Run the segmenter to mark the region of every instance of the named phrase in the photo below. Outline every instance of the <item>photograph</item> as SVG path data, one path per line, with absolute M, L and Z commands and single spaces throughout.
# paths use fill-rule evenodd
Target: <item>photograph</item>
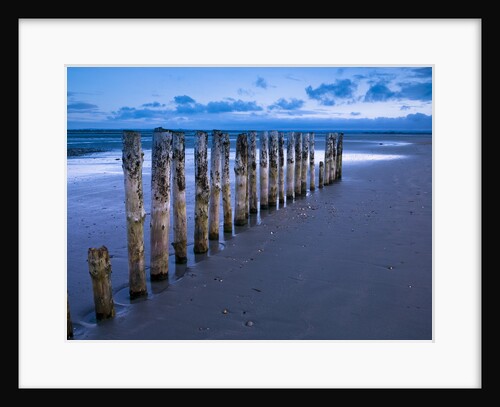
M 434 65 L 378 65 L 67 65 L 66 70 L 66 271 L 67 341 L 198 341 L 434 341 L 433 322 L 433 123 Z

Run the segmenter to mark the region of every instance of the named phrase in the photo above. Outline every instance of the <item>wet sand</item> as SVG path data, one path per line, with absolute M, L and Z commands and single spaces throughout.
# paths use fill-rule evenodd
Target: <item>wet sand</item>
M 252 340 L 256 339 L 279 340 L 432 340 L 432 148 L 430 136 L 416 136 L 404 144 L 393 146 L 374 144 L 373 148 L 377 153 L 403 155 L 401 159 L 373 161 L 354 165 L 344 162 L 343 179 L 296 200 L 293 204 L 261 215 L 261 225 L 251 227 L 237 228 L 235 236 L 226 236 L 224 250 L 214 253 L 202 261 L 177 268 L 171 267 L 171 282 L 150 283 L 150 296 L 146 299 L 129 302 L 126 288 L 114 287 L 117 316 L 112 320 L 95 323 L 89 318 L 75 321 L 75 340 L 192 340 L 201 339 Z M 113 270 L 126 268 L 124 255 L 112 260 Z M 87 250 L 88 243 L 83 241 L 67 250 Z M 98 224 L 105 234 L 111 224 Z M 184 278 L 172 282 L 176 273 Z

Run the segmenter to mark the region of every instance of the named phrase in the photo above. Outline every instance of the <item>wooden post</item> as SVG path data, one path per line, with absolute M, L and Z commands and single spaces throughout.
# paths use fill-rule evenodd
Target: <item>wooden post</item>
M 128 258 L 129 274 L 129 294 L 132 299 L 142 296 L 147 295 L 144 250 L 144 227 L 145 213 L 143 201 L 142 171 L 143 155 L 141 145 L 141 136 L 139 132 L 129 131 L 124 131 L 122 139 L 123 143 L 122 160 L 122 167 L 124 172 L 125 194 L 125 199 L 127 223 Z
M 88 261 L 89 273 L 92 280 L 95 309 L 96 319 L 101 320 L 111 318 L 115 316 L 115 311 L 112 293 L 111 278 L 111 265 L 108 250 L 105 246 L 98 248 L 88 248 Z
M 314 133 L 310 133 L 309 144 L 309 156 L 310 178 L 310 191 L 316 190 L 315 189 L 315 156 L 314 158 L 315 150 L 315 135 Z
M 208 252 L 208 217 L 209 195 L 208 166 L 207 151 L 208 137 L 207 132 L 197 131 L 196 134 L 194 153 L 195 167 L 195 215 L 194 242 L 194 253 L 200 254 Z
M 222 136 L 222 186 L 223 213 L 224 221 L 224 233 L 232 233 L 232 212 L 231 199 L 230 176 L 230 139 L 228 133 L 224 133 Z
M 187 225 L 185 179 L 185 137 L 184 133 L 178 132 L 173 133 L 173 182 L 172 194 L 173 200 L 173 241 L 172 245 L 175 251 L 175 262 L 181 264 L 187 262 Z
M 331 138 L 330 143 L 331 143 L 330 148 L 330 167 L 329 180 L 329 184 L 333 183 L 335 179 L 335 170 L 336 164 L 335 166 L 336 145 L 336 136 L 335 134 L 331 134 Z
M 343 146 L 343 138 L 344 134 L 340 133 L 338 138 L 337 145 L 337 161 L 336 178 L 339 179 L 342 177 L 342 166 Z
M 329 133 L 325 135 L 325 147 L 324 168 L 324 185 L 328 185 L 329 183 L 330 163 L 330 148 L 331 144 L 330 141 L 331 137 L 331 133 Z
M 268 209 L 268 180 L 269 182 L 268 173 L 268 133 L 269 132 L 265 131 L 260 134 L 260 165 L 259 163 L 260 171 L 260 209 Z
M 302 154 L 302 133 L 296 133 L 295 138 L 295 197 L 296 197 L 301 195 L 301 180 L 302 174 L 301 170 Z
M 319 187 L 320 189 L 323 188 L 324 184 L 324 165 L 323 161 L 320 161 L 319 164 Z
M 284 171 L 284 133 L 280 132 L 278 138 L 278 145 L 279 167 L 279 172 L 278 187 L 279 203 L 285 203 L 285 184 L 284 180 L 285 176 Z
M 253 131 L 249 133 L 249 146 L 248 169 L 248 178 L 249 184 L 248 188 L 249 194 L 249 212 L 253 214 L 258 212 L 257 182 L 256 145 L 256 137 L 257 133 Z
M 301 194 L 305 196 L 307 193 L 307 175 L 308 161 L 309 137 L 309 133 L 303 134 L 302 155 L 301 179 Z
M 168 276 L 169 248 L 170 212 L 170 188 L 171 168 L 172 146 L 172 133 L 162 128 L 155 128 L 153 133 L 152 146 L 151 189 L 151 213 L 150 236 L 151 253 L 150 264 L 150 275 L 152 281 L 165 280 Z
M 67 295 L 67 338 L 68 340 L 73 338 L 74 335 L 70 312 L 69 302 L 68 293 Z
M 275 208 L 278 200 L 278 131 L 270 131 L 269 154 L 269 186 L 268 205 Z
M 294 177 L 295 169 L 295 159 L 294 155 L 295 141 L 295 136 L 294 132 L 289 132 L 287 139 L 287 183 L 286 188 L 287 192 L 286 195 L 287 199 L 294 200 L 295 181 Z
M 211 161 L 210 180 L 211 183 L 210 190 L 209 226 L 209 240 L 219 240 L 219 214 L 220 202 L 221 180 L 221 143 L 222 131 L 214 130 L 212 134 Z
M 331 167 L 332 177 L 331 182 L 334 182 L 336 178 L 337 158 L 337 134 L 336 132 L 333 136 L 332 143 L 332 169 Z
M 235 178 L 235 213 L 234 224 L 237 226 L 242 226 L 247 224 L 248 220 L 246 215 L 247 213 L 247 206 L 248 204 L 246 200 L 247 194 L 247 170 L 248 148 L 247 135 L 245 134 L 239 134 L 237 138 L 235 162 L 234 166 Z

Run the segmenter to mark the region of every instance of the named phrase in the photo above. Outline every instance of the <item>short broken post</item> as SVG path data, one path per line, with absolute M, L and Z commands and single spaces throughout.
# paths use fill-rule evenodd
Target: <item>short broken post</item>
M 172 146 L 172 132 L 159 128 L 155 128 L 153 133 L 152 146 L 151 189 L 151 215 L 150 238 L 151 251 L 150 266 L 150 275 L 152 281 L 158 281 L 166 279 L 168 275 L 169 249 L 170 211 L 170 188 L 171 168 Z
M 275 208 L 278 200 L 278 131 L 270 131 L 269 150 L 269 185 L 268 204 L 270 208 Z
M 284 162 L 284 133 L 280 132 L 278 136 L 278 154 L 279 160 L 278 164 L 279 168 L 278 189 L 279 203 L 285 203 L 285 185 Z
M 89 273 L 92 280 L 96 319 L 99 320 L 109 319 L 115 316 L 115 311 L 112 293 L 111 278 L 111 265 L 108 250 L 105 246 L 98 248 L 88 248 L 88 261 Z
M 253 131 L 249 133 L 248 144 L 248 177 L 249 213 L 254 214 L 258 212 L 257 180 L 256 147 L 256 137 L 257 133 Z
M 315 135 L 314 133 L 310 133 L 309 140 L 309 160 L 310 182 L 310 188 L 309 186 L 310 191 L 316 190 L 315 189 L 315 156 L 314 158 L 315 152 Z
M 219 214 L 220 202 L 221 180 L 221 143 L 222 131 L 214 130 L 212 134 L 211 160 L 210 179 L 211 184 L 210 189 L 209 227 L 209 240 L 219 240 Z
M 343 138 L 344 134 L 340 133 L 338 137 L 337 146 L 337 155 L 336 178 L 339 179 L 342 177 L 342 170 L 343 142 Z
M 129 273 L 129 292 L 131 299 L 147 295 L 144 250 L 144 227 L 145 213 L 143 199 L 142 172 L 143 155 L 141 145 L 141 136 L 139 132 L 131 131 L 124 131 L 122 139 L 123 143 L 122 160 L 122 166 L 124 173 L 126 214 L 127 222 L 128 259 Z
M 242 226 L 246 225 L 248 221 L 247 216 L 247 204 L 247 169 L 248 149 L 247 134 L 239 134 L 237 138 L 236 149 L 236 153 L 234 166 L 235 178 L 235 213 L 234 224 L 237 226 Z
M 174 247 L 176 264 L 182 264 L 187 262 L 187 224 L 185 180 L 185 137 L 184 133 L 178 132 L 173 133 L 173 152 L 172 156 L 173 166 L 172 184 L 173 214 L 173 241 L 172 246 Z
M 68 294 L 67 295 L 67 338 L 68 340 L 73 338 L 74 334 L 73 332 L 73 328 L 71 318 L 69 305 L 69 301 Z
M 207 154 L 208 137 L 207 132 L 197 131 L 195 137 L 194 159 L 195 163 L 195 217 L 194 240 L 194 253 L 199 254 L 208 252 L 208 221 L 209 199 L 208 163 Z
M 224 225 L 223 227 L 224 233 L 232 233 L 232 212 L 231 199 L 230 176 L 230 139 L 228 133 L 224 133 L 222 136 L 221 146 L 222 144 L 222 191 L 223 211 Z
M 302 154 L 302 133 L 296 133 L 295 136 L 295 197 L 300 196 L 301 194 L 301 178 L 302 174 L 301 170 Z
M 324 184 L 324 165 L 323 161 L 320 161 L 319 164 L 319 187 L 320 189 L 323 188 Z
M 302 157 L 301 180 L 301 194 L 305 196 L 307 193 L 307 176 L 309 148 L 309 133 L 307 133 L 303 135 L 302 153 Z
M 287 138 L 287 173 L 286 180 L 287 178 L 286 185 L 286 194 L 287 200 L 294 200 L 295 181 L 294 177 L 295 169 L 295 160 L 294 156 L 295 140 L 294 132 L 289 132 Z
M 268 209 L 268 184 L 269 180 L 268 175 L 268 134 L 266 130 L 260 134 L 260 161 L 259 165 L 260 169 L 260 209 Z

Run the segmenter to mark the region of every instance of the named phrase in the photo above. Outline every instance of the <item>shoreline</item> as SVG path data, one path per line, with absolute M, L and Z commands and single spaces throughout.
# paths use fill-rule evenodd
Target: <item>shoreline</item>
M 371 340 L 432 340 L 432 138 L 415 137 L 410 144 L 391 148 L 391 153 L 404 154 L 406 158 L 355 165 L 344 164 L 343 180 L 309 194 L 284 208 L 261 214 L 261 224 L 256 227 L 244 227 L 244 232 L 228 237 L 224 249 L 195 264 L 188 264 L 183 278 L 170 285 L 151 283 L 151 296 L 131 304 L 114 286 L 117 316 L 112 320 L 95 323 L 88 322 L 76 329 L 75 340 L 108 339 L 112 340 L 260 339 L 278 340 L 291 339 Z M 112 258 L 113 270 L 124 265 Z

